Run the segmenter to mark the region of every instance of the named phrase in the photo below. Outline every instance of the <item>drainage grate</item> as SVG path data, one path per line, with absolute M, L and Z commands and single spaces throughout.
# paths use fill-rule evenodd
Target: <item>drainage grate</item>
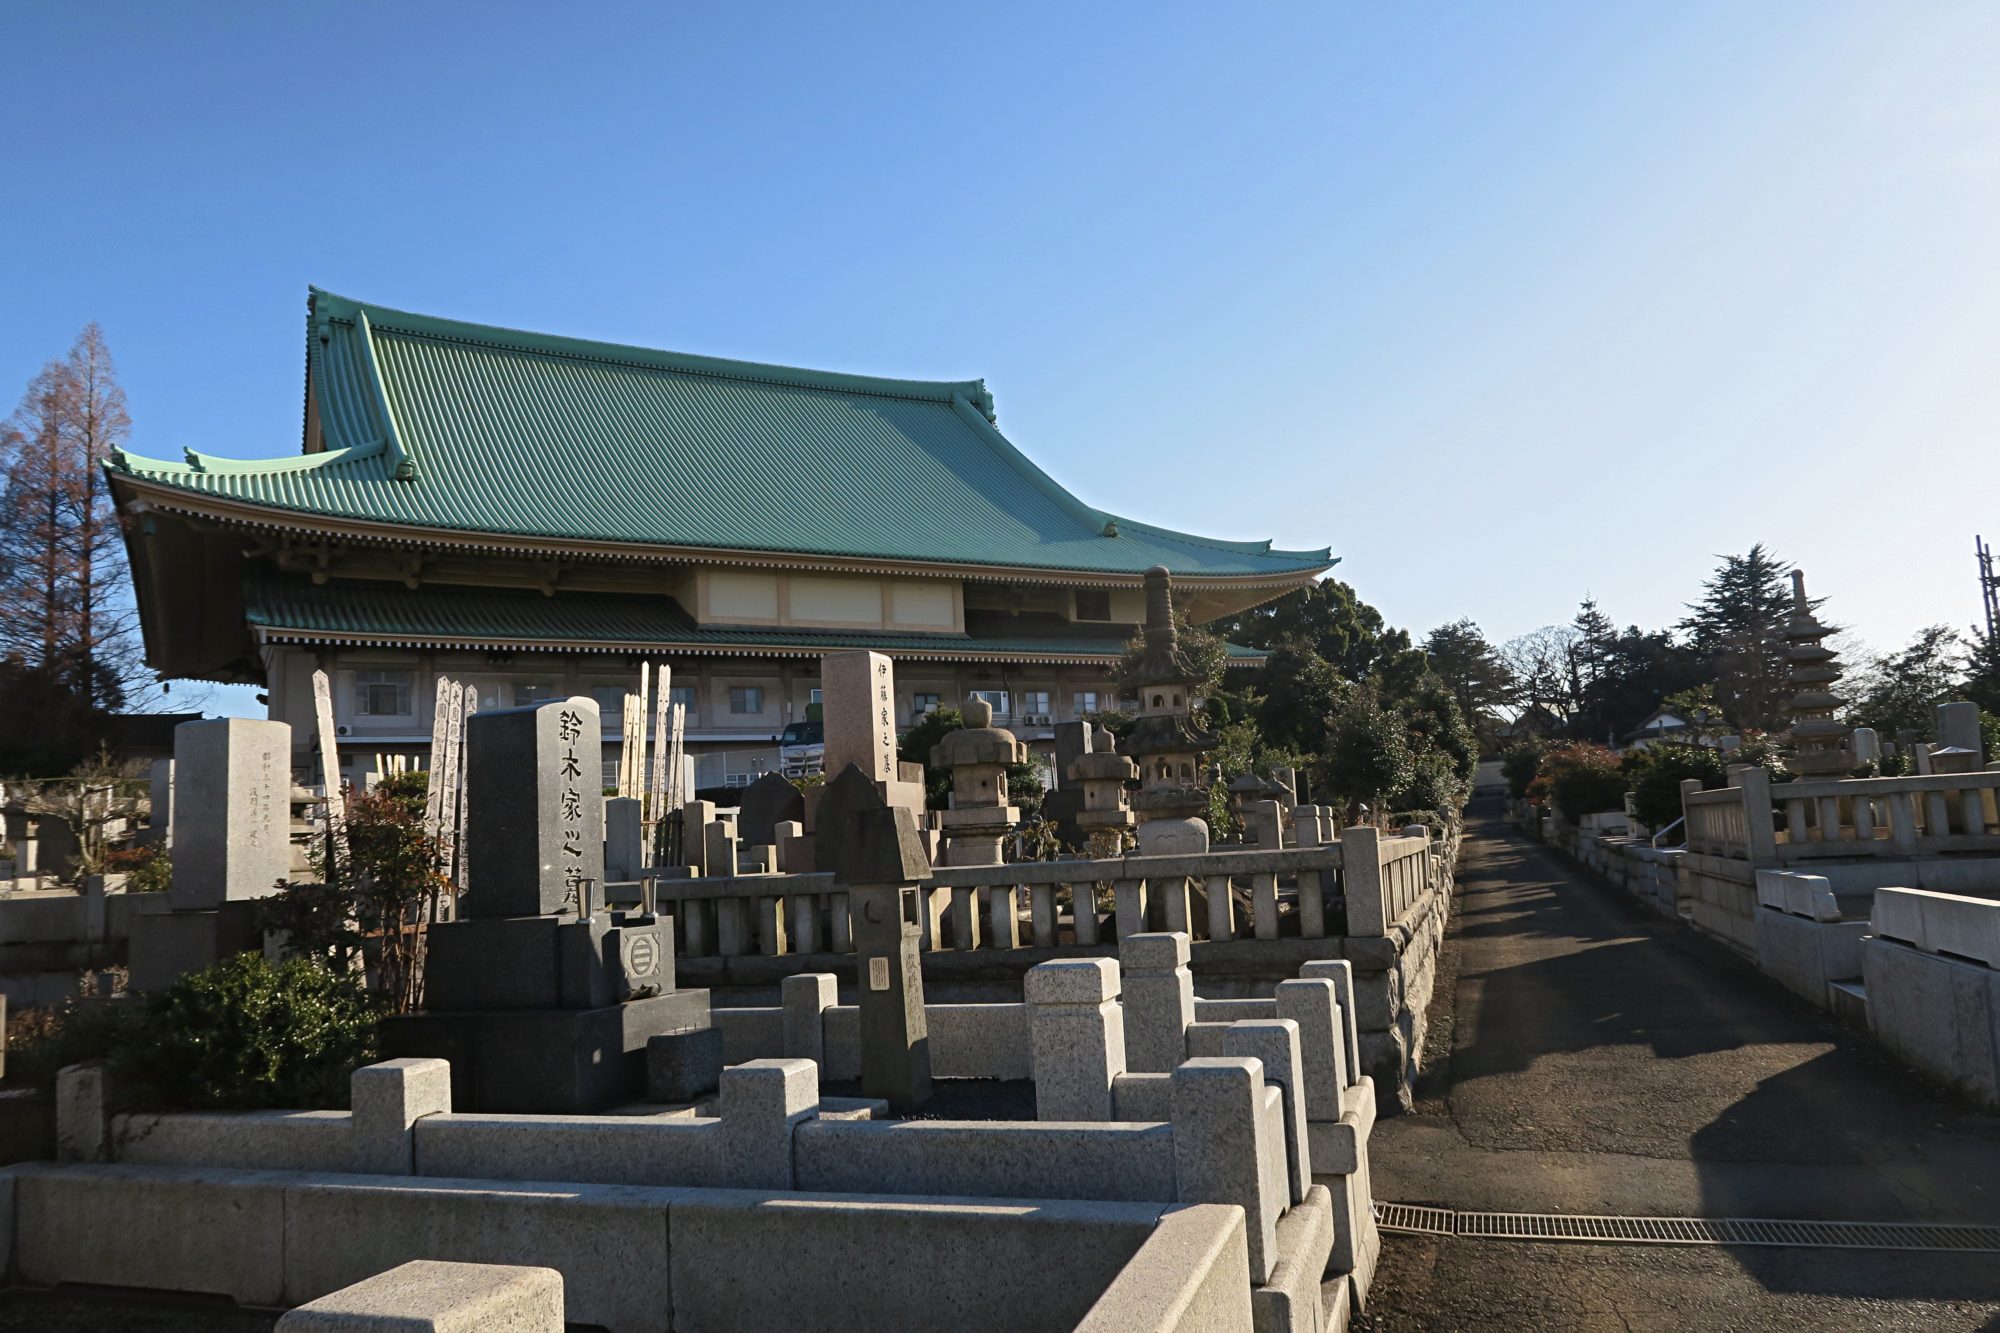
M 1663 1245 L 1767 1246 L 1941 1252 L 2000 1253 L 2000 1226 L 1749 1219 L 1657 1218 L 1457 1211 L 1448 1209 L 1395 1204 L 1376 1204 L 1377 1225 L 1389 1231 L 1477 1238 Z
M 1391 1203 L 1376 1203 L 1375 1210 L 1378 1226 L 1384 1230 L 1449 1236 L 1455 1234 L 1456 1215 L 1451 1209 Z

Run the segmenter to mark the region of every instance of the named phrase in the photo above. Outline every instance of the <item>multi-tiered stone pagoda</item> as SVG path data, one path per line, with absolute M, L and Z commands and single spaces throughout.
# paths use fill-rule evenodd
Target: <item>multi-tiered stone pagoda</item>
M 1138 766 L 1141 787 L 1131 804 L 1142 820 L 1138 832 L 1141 853 L 1167 854 L 1206 850 L 1210 831 L 1202 816 L 1210 809 L 1203 762 L 1217 742 L 1192 718 L 1193 690 L 1201 676 L 1180 645 L 1173 615 L 1171 577 L 1166 567 L 1154 566 L 1145 575 L 1147 616 L 1142 653 L 1126 679 L 1126 687 L 1138 697 L 1139 716 L 1123 750 Z
M 1842 777 L 1856 767 L 1849 726 L 1835 720 L 1835 713 L 1844 701 L 1830 690 L 1843 674 L 1837 663 L 1838 654 L 1822 643 L 1833 631 L 1815 618 L 1805 590 L 1803 570 L 1793 570 L 1793 609 L 1787 624 L 1789 678 L 1793 691 L 1789 704 L 1794 755 L 1789 764 L 1801 776 Z

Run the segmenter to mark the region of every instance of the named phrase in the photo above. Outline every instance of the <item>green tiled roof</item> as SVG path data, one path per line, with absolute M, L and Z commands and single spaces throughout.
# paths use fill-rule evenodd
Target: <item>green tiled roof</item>
M 309 579 L 264 575 L 245 581 L 245 620 L 272 638 L 283 641 L 407 645 L 452 641 L 474 646 L 599 650 L 680 648 L 724 652 L 786 648 L 806 653 L 864 648 L 906 657 L 925 656 L 954 659 L 987 655 L 1053 660 L 1116 659 L 1126 647 L 1123 637 L 985 637 L 779 628 L 699 627 L 674 599 L 664 596 L 567 592 L 551 598 L 532 591 L 455 587 L 409 589 L 389 583 L 312 583 Z M 1262 661 L 1262 652 L 1232 644 L 1229 655 L 1247 662 Z
M 305 515 L 551 539 L 999 566 L 1132 575 L 1161 563 L 1181 577 L 1300 577 L 1333 564 L 1330 551 L 1274 551 L 1268 542 L 1229 542 L 1169 531 L 1090 508 L 1029 461 L 993 425 L 993 403 L 982 382 L 918 382 L 789 369 L 503 330 L 370 306 L 314 290 L 308 323 L 308 369 L 326 450 L 282 459 L 238 462 L 191 451 L 184 463 L 117 454 L 112 472 L 181 490 Z

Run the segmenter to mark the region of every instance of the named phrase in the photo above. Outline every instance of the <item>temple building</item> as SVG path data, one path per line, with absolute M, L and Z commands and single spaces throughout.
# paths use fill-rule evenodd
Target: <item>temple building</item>
M 477 687 L 482 710 L 578 692 L 598 697 L 614 766 L 622 700 L 643 661 L 669 663 L 703 786 L 743 784 L 776 766 L 777 739 L 815 704 L 821 653 L 869 648 L 896 659 L 899 725 L 976 692 L 1023 742 L 1048 742 L 1053 724 L 1117 705 L 1110 669 L 1144 618 L 1146 570 L 1170 570 L 1179 606 L 1198 624 L 1302 588 L 1335 562 L 1329 550 L 1290 551 L 1169 531 L 1085 505 L 1002 436 L 985 383 L 908 381 L 745 363 L 494 328 L 371 306 L 314 289 L 309 300 L 302 449 L 296 456 L 244 462 L 193 451 L 173 462 L 119 452 L 106 467 L 126 532 L 149 665 L 163 676 L 266 686 L 271 717 L 292 723 L 302 769 L 313 732 L 312 670 L 329 670 L 345 769 L 353 777 L 378 754 L 427 749 L 434 676 L 443 672 Z

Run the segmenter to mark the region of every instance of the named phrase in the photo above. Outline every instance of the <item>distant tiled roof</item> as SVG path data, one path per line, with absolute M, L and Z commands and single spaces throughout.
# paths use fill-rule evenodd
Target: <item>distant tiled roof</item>
M 232 461 L 190 451 L 185 463 L 116 454 L 112 473 L 183 491 L 297 514 L 457 531 L 596 542 L 1136 575 L 1159 563 L 1180 577 L 1301 579 L 1334 563 L 1330 550 L 1290 551 L 1169 531 L 1088 507 L 1026 458 L 995 428 L 992 398 L 982 382 L 905 381 L 744 363 L 505 330 L 395 311 L 313 291 L 308 324 L 308 372 L 326 450 L 272 461 Z
M 1116 637 L 990 637 L 780 628 L 700 627 L 671 596 L 566 592 L 550 598 L 533 591 L 463 587 L 410 589 L 387 583 L 313 583 L 308 579 L 265 575 L 248 580 L 243 591 L 247 623 L 275 642 L 416 645 L 446 641 L 474 647 L 611 651 L 682 651 L 768 656 L 781 652 L 799 656 L 864 647 L 898 657 L 949 660 L 988 658 L 1109 664 L 1122 654 L 1126 641 Z M 1229 644 L 1230 657 L 1251 665 L 1265 657 L 1257 650 Z

